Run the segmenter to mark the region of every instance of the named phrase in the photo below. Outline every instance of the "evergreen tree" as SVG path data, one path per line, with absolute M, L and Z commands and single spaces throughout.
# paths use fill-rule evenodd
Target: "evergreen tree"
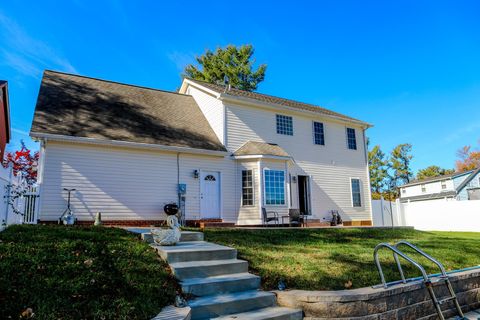
M 386 185 L 386 180 L 388 176 L 387 166 L 387 162 L 385 158 L 385 153 L 381 149 L 379 145 L 375 145 L 368 153 L 368 157 L 370 178 L 371 188 L 372 194 L 380 195 L 385 189 Z
M 230 84 L 233 88 L 249 91 L 253 91 L 257 89 L 259 83 L 264 80 L 267 66 L 264 64 L 260 65 L 256 70 L 252 70 L 256 59 L 253 59 L 254 49 L 252 45 L 243 45 L 238 47 L 233 45 L 229 45 L 224 48 L 217 48 L 214 52 L 207 50 L 203 55 L 196 57 L 199 67 L 191 64 L 185 67 L 184 76 L 197 80 L 205 81 L 211 83 L 223 85 L 227 77 Z
M 445 169 L 435 165 L 433 165 L 426 168 L 422 169 L 419 170 L 416 176 L 417 180 L 421 180 L 430 177 L 437 177 L 453 173 L 456 171 L 453 169 Z
M 390 156 L 389 165 L 392 172 L 390 187 L 392 189 L 397 187 L 402 184 L 410 182 L 413 175 L 413 173 L 410 167 L 410 162 L 413 157 L 411 154 L 412 148 L 411 144 L 406 143 L 397 145 L 392 151 Z

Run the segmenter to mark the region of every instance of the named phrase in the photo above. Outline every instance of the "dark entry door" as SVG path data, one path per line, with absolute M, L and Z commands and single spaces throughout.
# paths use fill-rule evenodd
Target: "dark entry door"
M 299 208 L 301 213 L 306 214 L 310 214 L 310 190 L 309 177 L 307 176 L 303 176 L 299 175 L 298 178 L 298 182 Z

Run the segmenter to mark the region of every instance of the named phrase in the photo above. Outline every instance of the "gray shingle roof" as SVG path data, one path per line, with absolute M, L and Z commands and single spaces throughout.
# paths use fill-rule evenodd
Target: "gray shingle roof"
M 356 122 L 363 125 L 371 126 L 370 124 L 354 118 L 329 110 L 319 106 L 302 102 L 269 95 L 256 92 L 251 92 L 238 89 L 232 87 L 225 92 L 225 86 L 187 78 L 189 80 L 205 87 L 218 93 L 224 93 L 231 96 L 247 98 L 271 104 L 274 104 L 292 108 L 306 111 L 315 112 L 323 115 L 330 116 L 351 122 Z
M 33 137 L 37 133 L 41 133 L 120 141 L 202 149 L 220 151 L 227 151 L 220 142 L 192 96 L 131 85 L 51 71 L 45 71 L 38 96 L 31 132 Z
M 289 154 L 279 146 L 276 144 L 251 141 L 248 141 L 239 148 L 234 153 L 235 156 L 254 155 L 267 155 L 285 157 L 289 157 Z

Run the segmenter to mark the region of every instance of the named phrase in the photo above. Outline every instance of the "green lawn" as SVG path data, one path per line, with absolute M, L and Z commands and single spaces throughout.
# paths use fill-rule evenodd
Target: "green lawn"
M 150 319 L 165 306 L 173 302 L 176 285 L 166 266 L 149 246 L 124 230 L 100 227 L 77 227 L 20 225 L 10 227 L 0 234 L 0 319 L 17 319 L 25 309 L 31 308 L 35 314 L 35 319 Z
M 383 229 L 361 228 L 329 229 L 284 229 L 280 230 L 270 229 L 255 230 L 237 229 L 212 229 L 206 228 L 205 233 L 206 240 L 238 248 L 240 258 L 249 261 L 251 271 L 261 276 L 264 288 L 275 289 L 280 278 L 284 280 L 289 289 L 330 290 L 344 289 L 347 282 L 351 281 L 353 288 L 368 286 L 380 283 L 378 273 L 373 261 L 373 249 L 380 242 L 391 242 L 403 239 L 411 242 L 441 261 L 448 270 L 480 265 L 480 233 L 440 232 L 423 232 L 410 229 Z M 380 256 L 384 263 L 387 280 L 398 280 L 400 275 L 396 271 L 392 255 L 385 253 Z M 407 276 L 416 276 L 421 274 L 405 265 Z M 437 272 L 428 262 L 419 258 L 419 260 L 430 267 L 426 271 Z

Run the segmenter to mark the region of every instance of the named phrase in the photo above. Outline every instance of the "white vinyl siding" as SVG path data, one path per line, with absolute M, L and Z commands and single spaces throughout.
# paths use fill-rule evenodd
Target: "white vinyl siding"
M 222 144 L 226 143 L 225 142 L 225 134 L 224 130 L 225 126 L 225 118 L 224 107 L 222 102 L 211 95 L 192 86 L 189 86 L 187 92 L 189 94 L 193 97 L 202 111 L 213 130 Z
M 352 152 L 345 147 L 346 143 L 345 123 L 341 123 L 319 116 L 308 116 L 295 113 L 290 114 L 294 120 L 294 140 L 291 136 L 279 135 L 275 131 L 277 111 L 251 107 L 227 104 L 226 109 L 227 125 L 227 149 L 233 152 L 249 140 L 263 142 L 276 143 L 288 153 L 295 160 L 289 164 L 287 172 L 293 176 L 298 175 L 306 175 L 311 177 L 311 198 L 313 219 L 330 219 L 329 210 L 338 210 L 345 220 L 371 220 L 368 180 L 368 170 L 366 162 L 363 135 L 358 135 L 357 144 L 357 152 Z M 358 208 L 351 207 L 350 177 L 360 177 L 361 183 L 363 206 Z M 321 148 L 312 146 L 312 121 L 323 122 L 325 133 L 325 145 Z M 292 193 L 292 206 L 298 206 L 298 187 L 297 183 L 292 183 L 290 190 L 287 189 L 287 200 Z M 285 170 L 285 164 L 278 165 L 275 169 Z M 283 211 L 277 208 L 273 209 L 282 214 L 288 214 L 288 211 Z M 361 127 L 355 127 L 357 131 L 361 132 Z
M 46 145 L 46 155 L 44 167 L 44 178 L 41 187 L 40 220 L 56 220 L 65 208 L 67 195 L 61 189 L 71 187 L 78 189 L 72 195 L 72 207 L 79 220 L 93 220 L 97 212 L 101 212 L 103 220 L 164 220 L 163 207 L 165 203 L 177 201 L 177 159 L 175 153 L 126 148 L 112 147 L 70 143 L 60 143 L 49 141 Z M 180 183 L 187 184 L 186 203 L 186 219 L 200 219 L 199 179 L 194 179 L 193 170 L 208 170 L 221 172 L 222 178 L 222 217 L 225 221 L 236 222 L 237 216 L 235 201 L 235 163 L 228 158 L 185 154 L 180 154 Z

